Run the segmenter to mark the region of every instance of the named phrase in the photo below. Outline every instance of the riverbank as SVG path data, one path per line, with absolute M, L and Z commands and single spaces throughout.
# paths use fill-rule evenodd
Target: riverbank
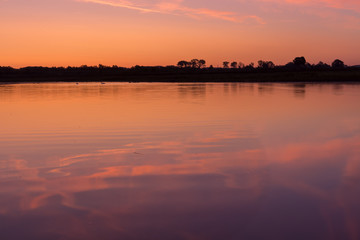
M 186 71 L 182 70 L 176 71 L 163 70 L 151 71 L 136 71 L 108 72 L 104 71 L 90 72 L 65 72 L 61 74 L 50 72 L 17 72 L 0 75 L 0 83 L 13 83 L 36 82 L 124 82 L 356 82 L 360 81 L 360 69 L 327 70 L 323 71 L 314 70 L 308 71 L 261 71 L 247 72 L 230 70 L 217 70 L 207 71 L 201 69 L 197 71 Z

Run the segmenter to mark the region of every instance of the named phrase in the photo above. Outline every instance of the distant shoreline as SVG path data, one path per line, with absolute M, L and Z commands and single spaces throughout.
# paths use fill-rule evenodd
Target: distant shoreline
M 153 68 L 118 70 L 119 71 L 107 70 L 100 71 L 98 70 L 81 72 L 79 71 L 64 70 L 63 72 L 56 72 L 39 69 L 30 69 L 34 71 L 21 71 L 17 70 L 7 73 L 2 71 L 0 75 L 0 83 L 32 83 L 55 82 L 168 82 L 180 83 L 187 82 L 191 83 L 202 82 L 293 82 L 360 82 L 360 68 L 348 68 L 336 70 L 303 70 L 287 71 L 274 69 L 268 70 L 255 70 L 250 72 L 242 71 L 235 69 L 172 69 L 165 68 Z

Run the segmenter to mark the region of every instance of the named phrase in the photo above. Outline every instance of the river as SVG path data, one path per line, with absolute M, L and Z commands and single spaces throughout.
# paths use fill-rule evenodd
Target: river
M 42 83 L 38 84 L 0 84 L 0 239 L 222 239 L 245 239 L 249 240 L 272 239 L 280 240 L 291 239 L 340 239 L 359 240 L 360 234 L 360 84 L 339 84 L 203 83 Z

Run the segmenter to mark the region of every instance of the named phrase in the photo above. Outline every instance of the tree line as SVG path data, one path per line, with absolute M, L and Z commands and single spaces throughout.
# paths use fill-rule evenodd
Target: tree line
M 316 71 L 338 71 L 359 72 L 359 66 L 351 67 L 346 66 L 343 61 L 337 59 L 333 61 L 331 65 L 321 62 L 317 64 L 311 64 L 306 61 L 305 57 L 297 57 L 285 65 L 280 66 L 276 65 L 271 61 L 259 60 L 256 67 L 254 63 L 246 65 L 241 62 L 234 62 L 224 61 L 222 67 L 207 66 L 205 59 L 193 59 L 189 61 L 181 60 L 176 65 L 166 66 L 135 66 L 130 68 L 120 67 L 116 65 L 110 66 L 101 65 L 93 66 L 83 65 L 79 67 L 25 67 L 17 69 L 10 67 L 0 67 L 0 80 L 7 81 L 26 79 L 42 79 L 43 82 L 47 79 L 58 79 L 77 80 L 81 79 L 85 81 L 91 79 L 96 79 L 101 78 L 119 80 L 132 79 L 136 80 L 145 78 L 157 80 L 159 76 L 175 76 L 170 78 L 175 80 L 186 75 L 190 80 L 193 75 L 195 79 L 202 74 L 215 74 L 240 73 L 251 73 L 274 72 L 292 72 L 295 74 L 299 72 Z
M 346 67 L 343 61 L 339 59 L 334 60 L 331 65 L 329 65 L 321 61 L 317 64 L 311 64 L 306 61 L 305 57 L 297 57 L 292 61 L 283 66 L 277 66 L 271 61 L 258 60 L 258 64 L 257 69 L 272 69 L 276 68 L 295 69 L 342 69 Z M 206 61 L 202 59 L 200 60 L 196 59 L 192 59 L 191 61 L 180 60 L 176 65 L 180 68 L 206 68 Z M 243 63 L 234 61 L 232 62 L 226 61 L 222 62 L 222 68 L 227 69 L 231 68 L 234 69 L 255 69 L 255 64 L 251 62 L 248 66 Z M 211 64 L 209 68 L 214 68 Z

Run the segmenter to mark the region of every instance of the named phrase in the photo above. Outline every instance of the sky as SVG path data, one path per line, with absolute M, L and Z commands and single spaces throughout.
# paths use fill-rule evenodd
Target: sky
M 338 57 L 348 65 L 360 65 L 360 0 L 166 0 L 0 0 L 0 66 L 22 67 L 27 66 L 47 66 L 116 65 L 126 67 L 137 65 L 151 66 L 164 65 L 176 65 L 179 60 L 205 59 L 208 65 L 221 66 L 223 61 L 237 61 L 247 64 L 261 60 L 270 60 L 279 65 L 292 61 L 296 56 L 304 56 L 309 63 L 325 62 L 329 64 Z

